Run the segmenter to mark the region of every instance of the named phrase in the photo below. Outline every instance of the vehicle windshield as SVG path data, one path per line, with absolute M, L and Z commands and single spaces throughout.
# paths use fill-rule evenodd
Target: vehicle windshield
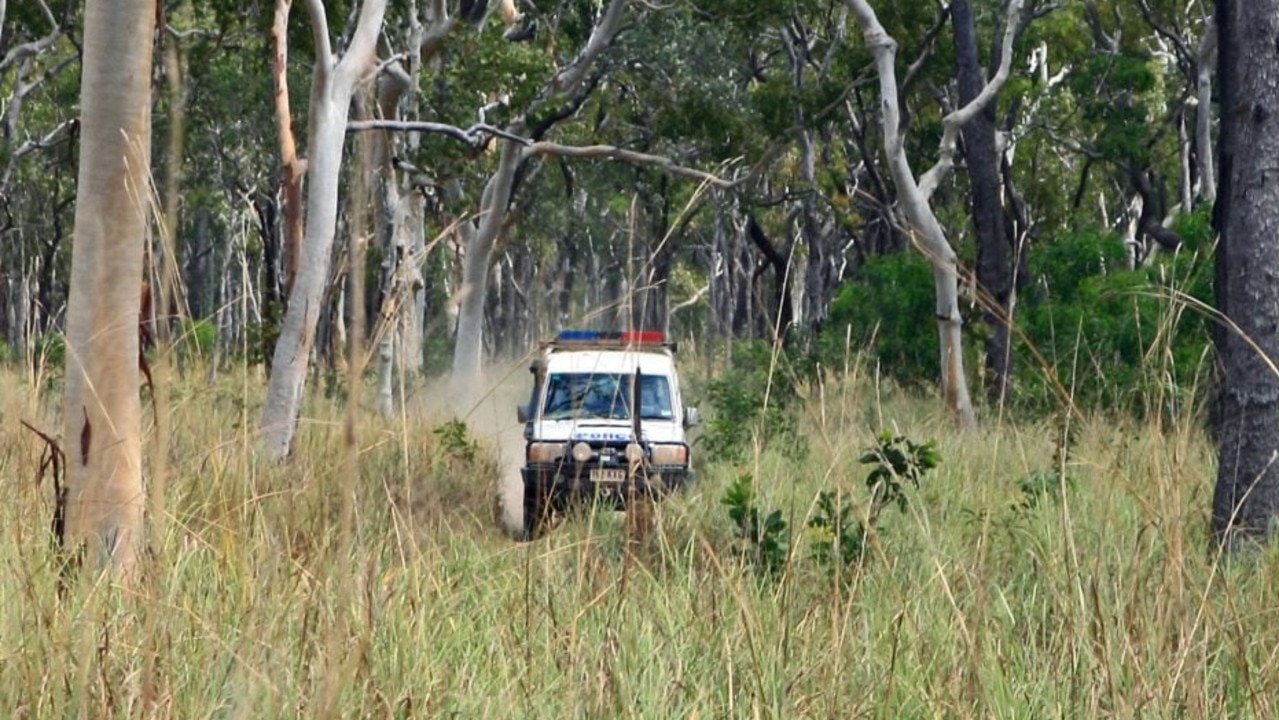
M 631 418 L 630 409 L 633 378 L 631 374 L 584 373 L 557 373 L 549 375 L 543 417 L 548 420 L 581 419 L 593 418 L 627 420 Z M 667 378 L 659 375 L 640 375 L 640 419 L 660 419 L 669 420 L 674 418 L 671 401 L 670 388 Z

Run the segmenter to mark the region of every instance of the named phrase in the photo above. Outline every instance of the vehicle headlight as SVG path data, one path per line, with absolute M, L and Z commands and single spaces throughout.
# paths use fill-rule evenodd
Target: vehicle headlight
M 662 444 L 652 445 L 652 462 L 657 465 L 683 465 L 687 464 L 688 456 L 688 449 L 686 445 Z
M 625 455 L 627 460 L 632 463 L 638 463 L 642 461 L 644 457 L 644 449 L 640 444 L 632 442 L 627 445 L 625 451 Z
M 529 444 L 527 452 L 527 458 L 529 462 L 553 462 L 557 461 L 563 457 L 568 449 L 566 443 L 546 443 L 536 442 Z
M 589 444 L 585 442 L 578 442 L 573 447 L 572 452 L 572 456 L 575 461 L 579 463 L 587 463 L 593 456 L 593 452 Z

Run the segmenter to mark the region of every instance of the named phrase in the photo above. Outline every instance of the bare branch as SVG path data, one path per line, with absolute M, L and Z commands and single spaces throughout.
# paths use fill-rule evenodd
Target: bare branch
M 423 34 L 421 45 L 421 54 L 425 60 L 434 57 L 443 46 L 445 41 L 460 24 L 452 17 L 445 17 L 437 24 L 432 26 L 430 30 Z
M 52 46 L 63 34 L 62 26 L 56 19 L 45 3 L 41 0 L 40 4 L 51 27 L 49 33 L 43 37 L 14 47 L 0 59 L 0 73 L 4 72 L 17 63 L 27 58 L 35 56 Z M 0 2 L 0 27 L 5 19 L 5 11 L 4 4 Z
M 1118 52 L 1118 43 L 1116 38 L 1106 34 L 1100 12 L 1095 2 L 1090 0 L 1084 3 L 1085 15 L 1088 24 L 1093 34 L 1095 43 L 1107 52 L 1112 54 Z
M 354 82 L 372 66 L 376 59 L 376 45 L 386 7 L 387 0 L 362 0 L 357 23 L 349 45 L 338 64 L 335 72 Z
M 620 29 L 622 18 L 629 0 L 612 0 L 593 30 L 586 44 L 576 58 L 558 73 L 549 85 L 551 92 L 570 92 L 580 83 L 588 69 L 611 43 Z
M 29 140 L 13 151 L 9 158 L 2 177 L 0 177 L 0 188 L 7 188 L 12 175 L 19 161 L 25 156 L 33 152 L 51 147 L 56 144 L 71 136 L 72 129 L 78 122 L 78 118 L 71 118 L 62 122 L 40 138 Z
M 523 145 L 530 145 L 532 141 L 526 138 L 491 125 L 478 123 L 464 129 L 459 127 L 442 123 L 419 121 L 366 120 L 349 122 L 347 126 L 348 132 L 357 132 L 377 130 L 384 130 L 446 135 L 476 147 L 480 146 L 492 137 L 499 137 L 517 142 Z
M 326 12 L 323 0 L 306 0 L 308 13 L 311 19 L 313 40 L 315 45 L 315 61 L 317 81 L 321 77 L 327 79 L 334 64 Z
M 925 35 L 918 57 L 909 65 L 900 82 L 901 88 L 910 88 L 926 63 L 932 56 L 935 49 L 937 40 L 946 26 L 950 18 L 949 5 L 944 5 L 939 8 L 939 12 L 934 25 L 929 28 Z
M 920 178 L 919 187 L 925 198 L 929 198 L 941 181 L 945 179 L 953 168 L 953 161 L 959 132 L 968 121 L 992 102 L 1005 85 L 1010 72 L 1013 42 L 1017 29 L 1023 0 L 1011 0 L 1001 48 L 1000 65 L 995 75 L 975 98 L 965 106 L 950 113 L 943 120 L 943 135 L 937 163 Z
M 710 288 L 709 284 L 699 289 L 689 298 L 672 306 L 668 312 L 668 316 L 673 316 L 679 311 L 697 304 L 707 293 Z
M 634 164 L 655 166 L 673 175 L 684 177 L 708 183 L 719 188 L 730 189 L 742 184 L 750 175 L 733 180 L 724 179 L 714 174 L 680 165 L 669 158 L 605 145 L 583 146 L 569 146 L 544 141 L 531 144 L 525 151 L 525 155 L 543 155 L 559 157 L 594 158 L 610 158 Z
M 418 121 L 365 120 L 347 123 L 348 132 L 384 130 L 445 135 L 477 147 L 493 137 L 499 137 L 525 147 L 521 157 L 540 156 L 583 158 L 609 158 L 633 164 L 655 166 L 671 174 L 696 180 L 726 189 L 737 187 L 754 175 L 749 172 L 730 180 L 705 171 L 681 165 L 667 157 L 649 154 L 608 145 L 572 146 L 545 141 L 534 141 L 490 125 L 476 124 L 465 129 L 441 123 Z

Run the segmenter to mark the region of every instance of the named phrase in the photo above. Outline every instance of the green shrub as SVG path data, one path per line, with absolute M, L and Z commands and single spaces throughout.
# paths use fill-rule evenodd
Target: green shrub
M 808 357 L 779 350 L 776 354 L 770 342 L 747 340 L 733 344 L 733 366 L 707 384 L 706 394 L 710 412 L 700 442 L 709 459 L 741 462 L 754 439 L 758 439 L 762 447 L 777 446 L 789 459 L 802 459 L 807 453 L 806 439 L 798 429 L 799 385 L 814 375 L 815 364 Z
M 767 576 L 777 577 L 786 564 L 789 552 L 790 540 L 786 521 L 779 509 L 765 513 L 756 506 L 752 475 L 741 472 L 728 487 L 721 501 L 734 525 L 737 540 L 734 550 L 736 555 Z
M 37 338 L 34 344 L 34 355 L 36 363 L 43 366 L 60 372 L 65 365 L 65 339 L 62 332 L 50 331 Z
M 850 493 L 823 490 L 814 500 L 814 510 L 807 523 L 811 559 L 817 564 L 826 567 L 836 577 L 844 577 L 846 571 L 860 566 L 866 555 L 868 534 L 878 530 L 884 508 L 894 506 L 904 513 L 908 503 L 907 486 L 918 489 L 922 477 L 940 464 L 941 459 L 934 442 L 920 444 L 886 429 L 874 445 L 861 456 L 860 462 L 871 467 L 864 481 L 871 497 L 865 516 L 856 515 Z M 744 472 L 738 474 L 721 499 L 735 530 L 734 554 L 765 577 L 777 579 L 789 561 L 792 542 L 787 521 L 780 510 L 761 509 L 757 504 L 752 475 Z
M 181 352 L 190 357 L 208 358 L 212 356 L 217 337 L 217 326 L 211 318 L 186 320 L 181 323 L 176 343 Z
M 935 328 L 935 293 L 932 271 L 928 261 L 916 252 L 869 257 L 854 279 L 845 283 L 835 296 L 819 345 L 824 364 L 834 368 L 842 367 L 846 338 L 851 337 L 852 351 L 864 350 L 878 363 L 881 373 L 904 385 L 915 386 L 935 384 L 938 376 L 939 341 Z
M 1148 267 L 1128 271 L 1122 263 L 1120 240 L 1085 233 L 1043 248 L 1037 257 L 1036 287 L 1017 311 L 1016 321 L 1025 341 L 1018 354 L 1013 401 L 1021 407 L 1047 412 L 1061 405 L 1064 390 L 1079 407 L 1147 412 L 1150 397 L 1197 401 L 1192 392 L 1202 388 L 1202 375 L 1210 341 L 1208 316 L 1189 305 L 1213 303 L 1211 257 L 1190 248 L 1202 244 L 1202 224 L 1193 217 L 1186 221 L 1187 246 L 1174 256 L 1160 256 Z
M 1207 210 L 1180 216 L 1172 227 L 1186 242 L 1176 254 L 1159 254 L 1148 267 L 1128 271 L 1125 245 L 1117 234 L 1087 227 L 1035 246 L 1029 260 L 1030 284 L 1020 292 L 1014 315 L 1015 354 L 1010 399 L 1015 407 L 1038 414 L 1054 412 L 1068 398 L 1080 408 L 1150 412 L 1152 402 L 1198 403 L 1210 344 L 1208 315 L 1196 307 L 1214 304 L 1210 247 L 1213 235 Z M 839 290 L 817 344 L 825 366 L 840 369 L 849 336 L 854 350 L 864 350 L 878 365 L 881 374 L 905 386 L 932 386 L 938 381 L 938 338 L 934 328 L 934 286 L 930 265 L 918 252 L 870 257 L 855 277 Z M 971 320 L 965 324 L 965 347 L 979 351 L 983 326 Z M 970 359 L 970 370 L 979 366 Z

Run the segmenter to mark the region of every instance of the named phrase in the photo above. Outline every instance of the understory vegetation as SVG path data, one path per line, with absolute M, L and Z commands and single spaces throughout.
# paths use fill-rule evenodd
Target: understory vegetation
M 1022 272 L 1012 315 L 1013 339 L 1009 404 L 1023 415 L 1050 415 L 1065 403 L 1094 411 L 1111 410 L 1143 415 L 1152 411 L 1151 403 L 1203 403 L 1208 385 L 1211 312 L 1215 299 L 1213 292 L 1212 232 L 1206 211 L 1182 216 L 1174 226 L 1185 242 L 1176 253 L 1148 259 L 1143 266 L 1132 268 L 1123 240 L 1117 233 L 1085 228 L 1065 232 L 1035 248 Z M 926 388 L 935 384 L 938 349 L 937 333 L 921 331 L 935 323 L 931 268 L 918 252 L 870 257 L 854 279 L 842 287 L 814 353 L 826 366 L 837 370 L 850 347 L 867 348 L 878 372 L 905 387 Z M 980 368 L 984 326 L 980 321 L 981 302 L 968 302 L 966 328 L 970 367 Z
M 787 385 L 786 436 L 746 432 L 730 457 L 700 462 L 699 482 L 652 508 L 642 523 L 586 507 L 533 543 L 512 542 L 493 521 L 497 439 L 511 427 L 487 427 L 480 417 L 444 418 L 416 392 L 395 421 L 360 419 L 357 458 L 343 447 L 343 410 L 334 399 L 311 398 L 291 464 L 271 465 L 254 454 L 260 379 L 241 370 L 210 378 L 195 362 L 160 387 L 173 409 L 165 478 L 148 473 L 153 504 L 146 576 L 129 592 L 86 578 L 63 585 L 50 530 L 53 502 L 47 443 L 20 423 L 57 435 L 57 395 L 15 368 L 0 375 L 0 472 L 11 498 L 0 507 L 0 705 L 17 717 L 1096 717 L 1272 717 L 1279 627 L 1266 621 L 1279 571 L 1273 551 L 1216 563 L 1206 530 L 1214 461 L 1197 405 L 1153 404 L 1147 416 L 1063 412 L 1012 424 L 991 413 L 977 432 L 956 433 L 935 397 L 875 377 L 872 359 L 853 356 L 842 373 Z M 806 441 L 802 455 L 786 449 L 790 437 Z

